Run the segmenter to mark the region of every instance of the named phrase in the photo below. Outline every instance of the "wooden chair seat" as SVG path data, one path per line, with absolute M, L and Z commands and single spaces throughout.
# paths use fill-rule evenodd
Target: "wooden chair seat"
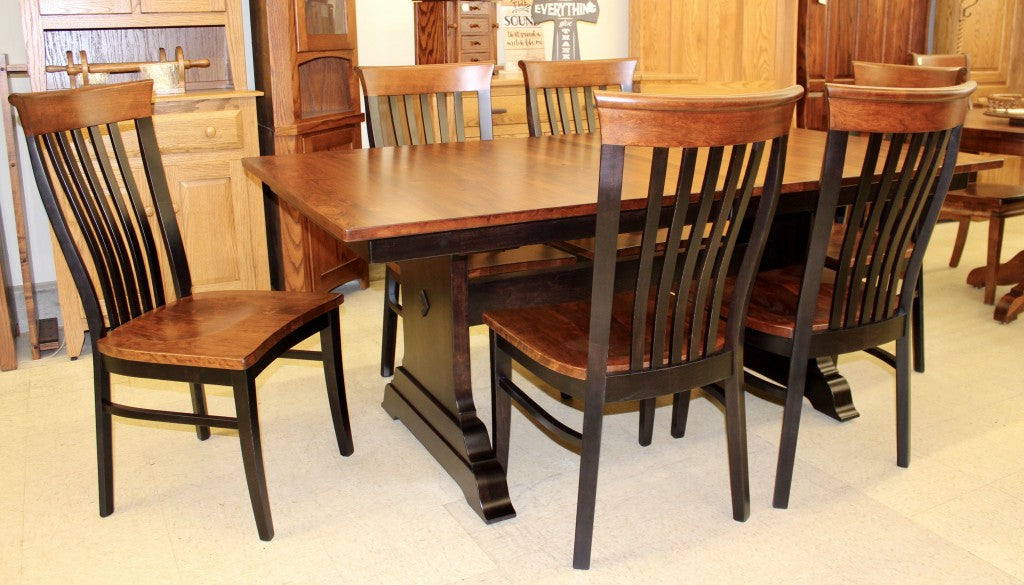
M 344 301 L 340 294 L 272 291 L 216 291 L 197 293 L 149 311 L 117 328 L 98 341 L 97 347 L 104 356 L 133 361 L 232 370 L 245 370 L 256 363 L 290 333 L 313 318 L 336 309 Z
M 802 266 L 793 266 L 759 273 L 756 279 L 748 309 L 746 325 L 749 329 L 780 337 L 792 338 L 794 330 L 803 272 Z M 826 331 L 829 327 L 831 303 L 834 292 L 834 272 L 827 270 L 823 273 L 820 291 L 811 323 L 811 331 L 816 332 Z
M 995 216 L 1007 218 L 1017 216 L 1024 215 L 1024 185 L 1001 184 L 995 183 L 971 183 L 964 190 L 952 191 L 947 195 L 943 211 L 968 214 L 979 221 Z
M 586 378 L 591 307 L 589 300 L 557 304 L 488 312 L 484 314 L 484 322 L 496 333 L 533 360 L 551 370 L 581 380 Z M 608 374 L 630 370 L 630 345 L 632 338 L 632 326 L 634 293 L 624 292 L 613 296 L 612 315 L 609 341 Z M 645 353 L 643 361 L 645 368 L 650 367 L 651 359 L 650 351 L 655 311 L 653 292 L 649 300 L 644 343 Z M 715 352 L 725 347 L 725 325 L 717 329 Z M 662 362 L 669 358 L 668 342 Z M 684 342 L 683 355 L 689 351 Z

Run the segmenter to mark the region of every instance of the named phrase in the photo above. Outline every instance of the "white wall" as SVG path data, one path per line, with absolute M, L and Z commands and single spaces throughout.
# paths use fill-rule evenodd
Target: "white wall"
M 394 65 L 413 64 L 415 51 L 412 2 L 408 0 L 357 0 L 358 58 L 362 65 Z M 586 59 L 624 57 L 628 52 L 628 0 L 601 0 L 599 22 L 595 24 L 583 23 L 578 25 L 582 58 Z M 37 283 L 52 282 L 55 278 L 47 220 L 38 199 L 27 160 L 23 136 L 19 132 L 17 139 L 22 155 L 25 194 L 34 278 Z M 9 54 L 12 63 L 25 63 L 25 55 L 18 0 L 0 0 L 0 52 Z M 9 182 L 4 173 L 0 178 L 0 214 L 2 218 L 12 285 L 22 284 Z M 13 78 L 11 91 L 29 91 L 28 78 Z M 0 141 L 0 157 L 6 161 L 6 146 Z M 545 24 L 547 35 L 553 34 L 553 24 Z M 248 16 L 248 2 L 243 0 L 243 14 Z M 252 81 L 251 57 L 248 68 L 250 88 Z M 252 47 L 246 34 L 247 48 Z

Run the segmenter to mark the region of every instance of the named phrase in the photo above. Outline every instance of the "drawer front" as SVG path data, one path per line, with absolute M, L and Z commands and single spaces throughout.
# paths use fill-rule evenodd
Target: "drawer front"
M 461 16 L 470 16 L 481 17 L 489 20 L 493 13 L 493 3 L 484 1 L 463 1 L 459 3 L 459 12 Z
M 349 150 L 355 147 L 353 142 L 357 140 L 357 136 L 352 127 L 343 127 L 301 137 L 301 148 L 300 152 L 310 152 L 334 150 Z
M 489 35 L 491 31 L 491 27 L 490 20 L 485 18 L 469 17 L 464 17 L 460 19 L 460 35 Z
M 491 48 L 491 37 L 488 35 L 467 35 L 469 34 L 461 36 L 461 50 L 463 53 L 476 52 L 490 52 Z
M 130 14 L 132 10 L 132 0 L 78 0 L 74 2 L 69 2 L 65 0 L 39 0 L 39 12 L 43 15 L 76 14 Z
M 480 62 L 493 61 L 494 59 L 489 51 L 482 52 L 460 52 L 460 62 Z
M 243 135 L 241 110 L 226 110 L 197 113 L 173 112 L 154 116 L 154 123 L 159 142 L 161 153 L 177 153 L 216 150 L 239 149 L 243 148 Z
M 140 7 L 142 13 L 169 13 L 192 12 L 223 12 L 225 9 L 225 0 L 141 0 Z

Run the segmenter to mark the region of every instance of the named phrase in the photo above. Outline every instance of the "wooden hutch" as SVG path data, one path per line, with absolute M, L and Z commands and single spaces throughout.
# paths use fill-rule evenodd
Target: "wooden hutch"
M 156 61 L 160 47 L 172 54 L 181 46 L 187 59 L 210 59 L 209 67 L 187 69 L 185 94 L 156 96 L 154 119 L 173 202 L 183 234 L 195 291 L 218 289 L 268 289 L 269 283 L 266 234 L 261 184 L 244 173 L 240 159 L 259 154 L 255 102 L 258 92 L 247 90 L 240 0 L 20 0 L 29 74 L 33 91 L 70 87 L 71 79 L 67 72 L 45 72 L 46 65 L 68 65 L 69 57 L 80 63 L 82 50 L 91 64 Z M 68 356 L 79 356 L 87 327 L 69 271 L 60 254 L 55 260 L 59 293 Z M 133 80 L 138 74 L 111 75 L 110 82 Z
M 496 33 L 498 28 L 496 18 L 497 5 L 491 1 L 422 0 L 415 2 L 416 64 L 428 64 L 462 62 L 496 61 L 497 56 Z
M 253 0 L 251 17 L 255 83 L 265 94 L 257 100 L 261 151 L 265 155 L 348 149 L 359 146 L 363 117 L 360 106 L 358 81 L 354 69 L 357 64 L 355 0 Z M 363 289 L 369 285 L 368 266 L 366 262 L 292 208 L 268 194 L 265 201 L 271 254 L 273 287 L 288 290 L 328 290 L 352 280 L 359 280 Z

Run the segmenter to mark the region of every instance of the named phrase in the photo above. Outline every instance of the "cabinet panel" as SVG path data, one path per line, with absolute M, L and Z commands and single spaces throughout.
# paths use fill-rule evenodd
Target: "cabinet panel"
M 295 0 L 296 38 L 298 51 L 322 51 L 352 49 L 356 47 L 354 0 Z

